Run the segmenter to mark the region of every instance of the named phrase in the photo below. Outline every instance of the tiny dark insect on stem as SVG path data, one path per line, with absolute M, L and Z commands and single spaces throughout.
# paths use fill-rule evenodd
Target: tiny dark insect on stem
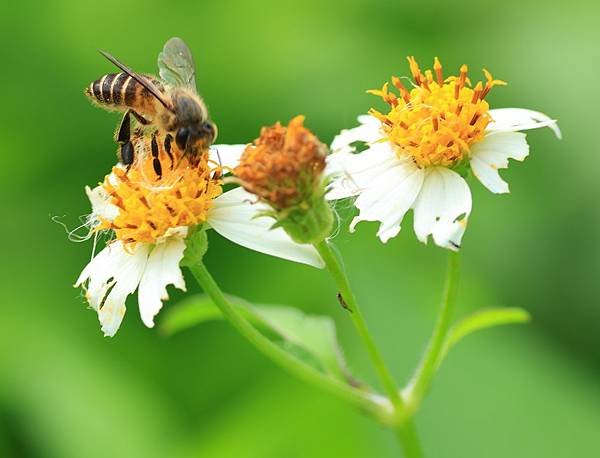
M 339 303 L 342 307 L 343 308 L 351 313 L 352 313 L 352 311 L 344 299 L 341 293 L 342 292 L 337 292 L 337 294 L 336 296 Z

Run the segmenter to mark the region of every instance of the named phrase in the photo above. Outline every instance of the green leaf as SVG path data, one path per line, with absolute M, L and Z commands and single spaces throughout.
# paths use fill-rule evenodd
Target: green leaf
M 160 332 L 167 336 L 171 336 L 185 330 L 206 322 L 223 320 L 224 318 L 220 310 L 206 294 L 198 294 L 189 297 L 181 301 L 176 305 L 168 308 L 162 315 L 162 320 L 159 326 Z M 263 329 L 267 326 L 256 312 L 252 310 L 253 306 L 243 299 L 230 295 L 225 295 L 231 304 L 238 308 L 242 315 L 255 326 Z
M 337 340 L 335 325 L 331 318 L 323 316 L 308 315 L 297 309 L 288 306 L 272 305 L 253 305 L 242 299 L 228 294 L 228 299 L 243 315 L 249 321 L 283 349 L 298 359 L 322 372 L 342 380 L 356 382 L 348 374 L 343 355 Z M 205 295 L 198 295 L 186 299 L 176 306 L 168 309 L 164 315 L 160 325 L 161 331 L 168 336 L 205 322 L 224 319 L 218 307 Z
M 478 311 L 464 318 L 455 324 L 449 331 L 444 344 L 438 363 L 439 366 L 447 354 L 450 349 L 465 337 L 477 331 L 500 325 L 511 324 L 525 323 L 530 321 L 531 316 L 526 310 L 519 308 L 491 308 Z
M 305 351 L 313 357 L 321 365 L 320 369 L 339 378 L 344 378 L 344 373 L 345 364 L 337 340 L 335 325 L 331 318 L 323 316 L 307 315 L 295 308 L 283 306 L 270 306 L 265 305 L 253 307 L 256 312 L 272 331 L 279 335 L 288 347 L 292 346 Z

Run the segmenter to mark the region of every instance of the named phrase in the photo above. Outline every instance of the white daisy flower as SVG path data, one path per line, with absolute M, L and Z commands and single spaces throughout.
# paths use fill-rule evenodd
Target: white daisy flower
M 459 77 L 443 78 L 442 67 L 438 59 L 434 60 L 434 72 L 428 70 L 422 73 L 414 58 L 408 57 L 414 83 L 409 91 L 398 77 L 391 78 L 400 95 L 390 92 L 387 82 L 381 90 L 368 91 L 379 96 L 391 107 L 386 115 L 374 110 L 358 118 L 360 126 L 342 131 L 332 142 L 327 172 L 333 176 L 327 196 L 329 200 L 356 197 L 354 204 L 360 213 L 351 222 L 351 232 L 359 221 L 381 221 L 377 235 L 384 243 L 399 233 L 404 216 L 411 208 L 414 212 L 414 229 L 419 240 L 426 244 L 430 234 L 437 245 L 454 250 L 459 248 L 472 205 L 470 189 L 463 177 L 470 169 L 486 188 L 495 193 L 509 192 L 508 185 L 500 176 L 497 170 L 508 167 L 508 158 L 524 161 L 530 149 L 521 130 L 550 127 L 559 139 L 560 133 L 556 121 L 539 112 L 517 108 L 491 109 L 485 99 L 492 87 L 506 83 L 495 79 L 485 70 L 486 83 L 470 88 L 466 65 L 461 66 Z M 356 142 L 364 143 L 367 149 L 357 153 Z
M 185 283 L 179 264 L 183 257 L 189 228 L 201 225 L 212 228 L 221 235 L 242 246 L 274 256 L 322 268 L 324 263 L 313 246 L 294 243 L 282 228 L 271 229 L 275 221 L 262 215 L 268 208 L 266 204 L 256 203 L 256 197 L 239 187 L 223 193 L 221 177 L 210 164 L 219 163 L 223 169 L 234 169 L 246 145 L 220 145 L 212 147 L 210 155 L 193 164 L 185 157 L 179 159 L 172 168 L 162 167 L 161 175 L 157 177 L 151 154 L 141 160 L 129 170 L 117 165 L 101 184 L 93 189 L 85 188 L 93 208 L 90 223 L 93 232 L 111 230 L 115 238 L 88 263 L 74 285 L 84 289 L 86 298 L 92 308 L 97 311 L 102 330 L 106 336 L 112 336 L 117 332 L 125 313 L 125 299 L 137 289 L 139 310 L 143 323 L 149 327 L 154 327 L 154 318 L 168 298 L 167 286 L 171 285 L 185 292 Z M 162 150 L 159 159 L 163 164 L 173 164 Z

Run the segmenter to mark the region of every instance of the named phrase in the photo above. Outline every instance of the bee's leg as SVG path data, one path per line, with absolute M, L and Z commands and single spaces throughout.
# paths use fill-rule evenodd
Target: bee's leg
M 131 110 L 127 110 L 124 115 L 115 134 L 115 141 L 120 144 L 126 143 L 130 141 L 131 132 L 130 111 Z
M 164 144 L 164 149 L 170 160 L 170 169 L 173 170 L 175 164 L 174 159 L 174 157 L 171 150 L 171 146 L 173 138 L 172 138 L 171 134 L 167 134 L 165 137 Z
M 134 162 L 134 150 L 132 142 L 127 142 L 127 143 L 120 145 L 120 150 L 121 162 L 126 165 L 128 170 Z
M 152 122 L 148 120 L 141 115 L 134 111 L 130 109 L 131 110 L 128 110 L 136 119 L 141 125 L 145 126 L 151 123 Z
M 155 172 L 159 179 L 162 177 L 162 166 L 159 157 L 159 149 L 157 139 L 155 133 L 151 140 L 151 151 L 153 159 L 153 167 Z
M 134 150 L 133 145 L 130 140 L 131 136 L 131 129 L 130 110 L 127 110 L 124 115 L 115 136 L 115 139 L 119 145 L 119 151 L 120 161 L 129 168 L 134 163 Z

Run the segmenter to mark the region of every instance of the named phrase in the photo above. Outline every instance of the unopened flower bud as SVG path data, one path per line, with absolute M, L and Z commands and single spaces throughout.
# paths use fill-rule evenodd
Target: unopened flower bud
M 263 128 L 259 138 L 247 147 L 234 171 L 242 186 L 270 206 L 273 211 L 268 213 L 276 219 L 275 227 L 282 227 L 297 243 L 316 243 L 323 240 L 330 234 L 333 223 L 333 212 L 324 198 L 325 186 L 323 174 L 327 152 L 327 147 L 309 130 L 303 126 L 304 116 L 297 116 L 291 120 L 287 128 L 278 123 L 273 126 Z

